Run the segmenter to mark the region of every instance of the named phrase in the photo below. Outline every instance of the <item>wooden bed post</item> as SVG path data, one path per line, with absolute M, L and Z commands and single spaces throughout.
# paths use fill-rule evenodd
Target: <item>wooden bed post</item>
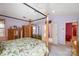
M 75 37 L 73 34 L 73 28 L 72 29 L 72 55 L 75 56 L 73 55 L 78 56 L 79 55 L 78 46 L 78 36 L 76 35 Z M 78 23 L 76 21 L 76 25 L 78 28 Z M 74 26 L 75 23 L 72 23 L 72 26 Z
M 44 33 L 45 31 L 44 36 L 44 40 L 47 46 L 48 46 L 48 24 L 49 26 L 48 21 L 48 17 L 47 15 L 46 19 L 45 23 L 46 21 L 45 27 L 46 25 L 45 29 Z

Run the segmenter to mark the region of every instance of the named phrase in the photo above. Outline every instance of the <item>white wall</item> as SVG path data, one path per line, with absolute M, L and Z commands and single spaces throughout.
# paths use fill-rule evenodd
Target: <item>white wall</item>
M 78 16 L 55 16 L 49 15 L 49 20 L 52 20 L 52 40 L 51 41 L 55 44 L 65 44 L 65 24 L 69 22 L 73 22 L 78 20 L 79 18 Z M 40 25 L 40 28 L 42 25 L 42 29 L 40 29 L 40 32 L 43 36 L 44 32 L 44 26 L 45 22 L 44 24 L 45 20 L 44 18 L 42 21 L 38 21 L 34 22 L 35 24 Z
M 65 44 L 65 24 L 66 22 L 72 22 L 72 21 L 77 20 L 79 21 L 79 17 L 78 16 L 53 16 L 51 15 L 49 16 L 49 20 L 52 20 L 52 34 L 53 34 L 53 37 L 52 39 L 54 44 L 55 43 L 55 44 Z M 9 28 L 10 26 L 16 25 L 21 27 L 21 25 L 25 25 L 28 24 L 27 22 L 21 21 L 20 20 L 15 20 L 16 19 L 6 18 L 6 17 L 0 17 L 0 18 L 5 19 L 6 29 Z M 44 28 L 43 25 L 44 25 L 45 19 L 43 19 L 42 21 L 41 20 L 39 21 L 35 21 L 34 24 L 36 24 L 37 25 L 40 26 L 40 33 L 42 35 L 44 34 Z M 78 31 L 79 32 L 79 31 Z M 79 34 L 79 33 L 78 34 Z
M 16 25 L 14 26 L 21 27 L 23 25 L 27 25 L 29 23 L 22 21 L 9 18 L 6 18 L 5 20 L 6 28 L 10 28 L 8 27 L 12 26 Z
M 66 22 L 72 22 L 75 21 L 79 19 L 78 16 L 50 16 L 50 18 L 52 20 L 52 23 L 56 24 L 57 25 L 57 31 L 51 31 L 54 32 L 58 34 L 56 36 L 54 35 L 56 38 L 53 38 L 53 42 L 56 42 L 56 44 L 65 44 L 65 24 Z M 54 27 L 52 27 L 53 29 Z M 52 25 L 55 26 L 55 25 Z M 55 30 L 55 29 L 54 29 Z M 57 39 L 56 39 L 57 38 Z M 56 41 L 57 41 L 57 42 Z

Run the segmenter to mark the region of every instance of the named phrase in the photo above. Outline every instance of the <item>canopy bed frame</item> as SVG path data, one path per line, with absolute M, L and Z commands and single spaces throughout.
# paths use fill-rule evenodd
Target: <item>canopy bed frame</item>
M 45 41 L 47 46 L 48 46 L 48 29 L 49 21 L 48 23 L 49 19 L 48 21 L 48 16 L 44 14 L 38 10 L 25 3 L 22 3 L 26 6 L 27 6 L 32 9 L 38 13 L 39 13 L 45 17 L 39 19 L 33 20 L 29 20 L 29 21 L 21 19 L 16 18 L 11 16 L 8 16 L 0 14 L 0 16 L 2 16 L 15 19 L 15 20 L 19 20 L 29 22 L 29 24 L 28 25 L 24 25 L 21 27 L 14 26 L 9 28 L 8 31 L 8 39 L 10 40 L 19 38 L 28 37 L 32 37 L 33 32 L 32 28 L 33 30 L 33 25 L 31 23 L 35 21 L 40 21 L 38 20 L 47 19 L 45 20 L 46 24 L 46 29 L 45 34 L 47 35 L 43 35 L 44 37 L 42 38 L 46 40 L 43 41 Z
M 19 19 L 11 16 L 2 15 L 1 13 L 0 16 L 11 18 L 18 20 L 29 22 L 29 24 L 28 25 L 24 25 L 22 27 L 13 26 L 8 29 L 8 41 L 7 42 L 3 42 L 1 44 L 3 44 L 5 46 L 5 49 L 4 52 L 1 55 L 4 55 L 5 56 L 5 55 L 10 55 L 12 53 L 12 55 L 18 55 L 21 54 L 21 52 L 20 49 L 22 49 L 23 51 L 26 51 L 26 53 L 25 53 L 26 55 L 31 55 L 32 56 L 32 55 L 48 55 L 49 51 L 48 51 L 48 24 L 49 22 L 48 22 L 48 16 L 35 9 L 37 10 L 29 5 L 28 4 L 24 3 L 24 5 L 28 6 L 29 7 L 44 16 L 44 17 L 39 19 L 33 20 L 32 21 L 30 20 L 31 21 L 23 20 L 23 19 Z M 43 19 L 47 19 L 45 20 L 46 23 L 45 24 L 46 25 L 46 28 L 45 28 L 45 33 L 44 33 L 45 35 L 43 35 L 44 36 L 43 39 L 44 41 L 41 40 L 36 40 L 36 39 L 31 40 L 32 38 L 31 37 L 32 37 L 33 34 L 33 30 L 32 30 L 33 28 L 32 22 L 34 22 L 34 21 L 38 21 Z M 31 46 L 29 50 L 30 50 L 31 48 L 33 49 L 31 50 L 32 52 L 27 51 L 26 50 L 28 50 L 28 49 L 27 49 L 28 47 L 27 48 L 21 48 L 21 47 L 19 48 L 19 46 L 24 45 L 26 44 L 26 46 L 24 46 L 25 47 L 28 46 L 28 45 Z M 18 51 L 16 51 L 16 50 L 18 50 L 18 48 L 19 48 L 19 54 L 17 54 L 18 53 Z M 24 53 L 22 52 L 22 55 L 24 55 Z M 32 48 L 32 45 L 34 45 L 33 48 Z M 21 42 L 21 43 L 18 43 L 18 42 Z M 31 43 L 31 42 L 34 42 L 34 43 Z M 10 49 L 10 50 L 7 50 L 7 49 Z M 17 53 L 14 53 L 16 51 Z M 12 47 L 13 49 L 11 49 Z M 16 42 L 16 45 L 15 45 Z M 16 46 L 16 47 L 13 47 Z M 3 50 L 0 48 L 0 49 Z M 13 50 L 16 49 L 16 50 Z M 20 39 L 18 40 L 18 39 Z M 27 39 L 29 39 L 27 40 Z M 31 41 L 29 42 L 29 41 Z M 27 44 L 27 43 L 29 43 Z M 46 43 L 44 44 L 44 43 Z M 41 50 L 41 49 L 43 49 Z M 34 52 L 34 51 L 36 51 Z M 40 52 L 40 51 L 42 51 Z M 5 52 L 7 52 L 5 53 Z M 31 38 L 31 39 L 30 38 Z M 16 39 L 17 39 L 17 40 Z M 27 42 L 26 41 L 27 41 Z M 23 47 L 23 46 L 22 46 Z M 35 47 L 36 46 L 36 47 Z M 35 47 L 35 48 L 34 47 Z M 26 50 L 25 49 L 26 49 Z M 33 51 L 32 50 L 33 50 Z M 14 52 L 13 52 L 14 51 Z M 10 53 L 9 52 L 10 52 Z M 28 52 L 28 53 L 27 52 Z M 9 54 L 8 54 L 9 53 Z
M 36 9 L 25 3 L 22 4 L 26 6 L 27 6 L 37 12 L 44 16 L 45 17 L 38 19 L 34 20 L 30 21 L 32 20 L 28 21 L 23 19 L 16 18 L 11 16 L 8 16 L 0 14 L 0 16 L 11 18 L 18 20 L 25 21 L 25 22 L 29 22 L 29 24 L 27 25 L 23 25 L 22 28 L 17 28 L 19 27 L 14 26 L 14 28 L 9 28 L 8 31 L 8 39 L 11 40 L 15 39 L 28 37 L 32 37 L 33 32 L 32 34 L 33 30 L 32 31 L 33 27 L 31 23 L 31 22 L 38 21 L 44 19 L 45 19 L 46 23 L 45 22 L 46 26 L 43 37 L 43 39 L 47 47 L 48 47 L 48 42 L 49 36 L 48 36 L 49 22 L 49 18 L 47 13 L 46 15 Z M 74 40 L 73 42 L 72 40 L 73 46 L 75 46 Z M 76 45 L 76 49 L 79 50 L 77 48 L 79 47 L 77 46 Z M 77 45 L 79 44 L 75 44 Z M 46 53 L 45 55 L 47 55 Z M 76 51 L 76 52 L 77 52 L 78 51 Z
M 2 50 L 1 55 L 2 56 L 10 55 L 8 56 L 12 55 L 10 56 L 14 56 L 18 55 L 16 56 L 20 55 L 24 56 L 22 55 L 29 56 L 37 56 L 35 55 L 40 56 L 45 56 L 49 54 L 48 43 L 48 16 L 46 19 L 46 25 L 45 32 L 43 36 L 44 36 L 43 39 L 44 41 L 32 38 L 32 27 L 33 29 L 31 22 L 29 22 L 29 24 L 24 26 L 23 24 L 22 28 L 17 28 L 15 25 L 13 28 L 9 28 L 8 31 L 8 39 L 10 40 L 2 42 L 0 45 L 1 45 L 2 43 L 3 47 L 5 47 L 5 49 L 1 48 L 0 49 Z M 29 49 L 28 47 L 29 45 Z
M 32 37 L 33 33 L 33 25 L 31 23 L 30 21 L 28 25 L 24 25 L 21 27 L 14 26 L 9 28 L 8 31 L 8 40 L 11 40 L 15 39 L 27 37 Z M 49 26 L 48 20 L 48 16 L 46 19 L 46 27 L 44 32 L 46 32 L 43 34 L 46 34 L 42 36 L 45 36 L 42 38 L 46 40 L 43 41 L 45 41 L 47 46 L 48 46 L 48 24 Z

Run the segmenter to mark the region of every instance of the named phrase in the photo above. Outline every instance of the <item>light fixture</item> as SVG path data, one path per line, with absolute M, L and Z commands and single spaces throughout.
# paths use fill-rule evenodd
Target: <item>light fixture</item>
M 33 28 L 34 31 L 36 29 L 34 25 Z
M 57 11 L 53 10 L 52 9 L 52 13 L 55 13 Z

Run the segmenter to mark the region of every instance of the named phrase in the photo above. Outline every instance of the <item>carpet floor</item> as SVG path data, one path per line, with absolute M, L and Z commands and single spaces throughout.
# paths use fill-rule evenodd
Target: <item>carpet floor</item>
M 59 45 L 50 44 L 49 47 L 49 56 L 71 56 L 71 47 L 68 47 L 64 45 L 59 44 Z

